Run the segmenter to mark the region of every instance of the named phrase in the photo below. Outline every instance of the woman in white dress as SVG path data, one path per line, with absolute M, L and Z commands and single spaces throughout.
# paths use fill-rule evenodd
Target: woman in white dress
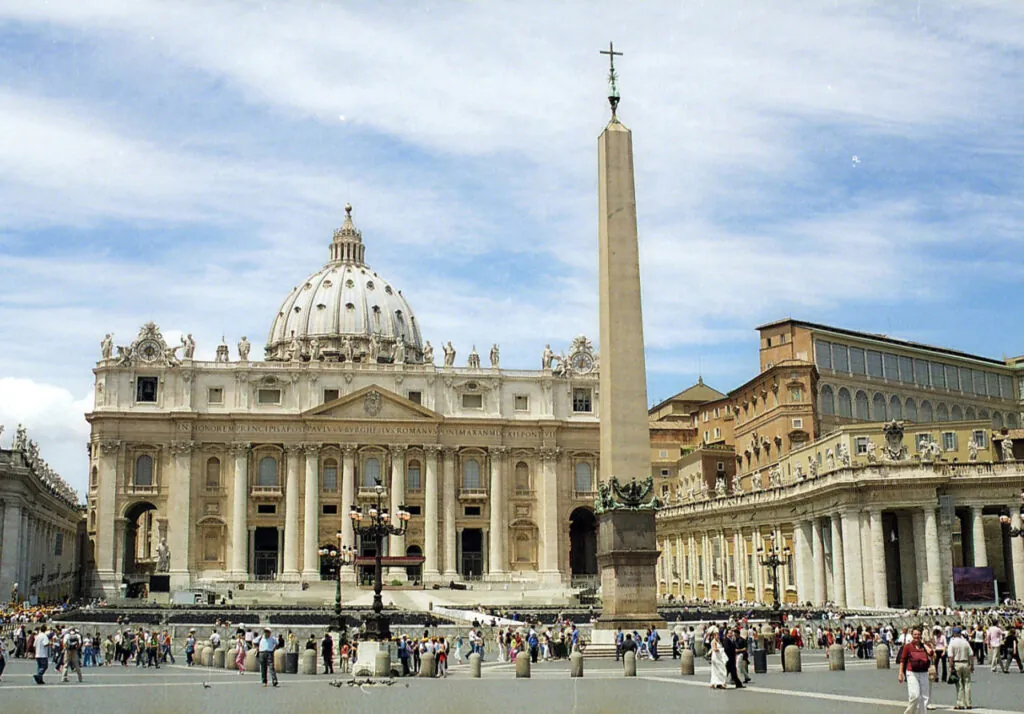
M 727 660 L 725 651 L 719 639 L 717 628 L 713 628 L 711 639 L 711 674 L 710 687 L 718 689 L 725 689 L 728 677 L 726 669 L 726 664 Z

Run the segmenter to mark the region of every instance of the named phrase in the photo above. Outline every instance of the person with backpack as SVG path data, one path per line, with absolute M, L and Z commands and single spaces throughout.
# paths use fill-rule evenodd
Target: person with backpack
M 62 675 L 62 681 L 65 682 L 69 681 L 69 671 L 75 671 L 79 682 L 83 682 L 83 677 L 81 669 L 81 653 L 83 642 L 81 637 L 76 628 L 71 628 L 64 636 L 63 641 L 63 645 L 65 652 L 65 664 Z

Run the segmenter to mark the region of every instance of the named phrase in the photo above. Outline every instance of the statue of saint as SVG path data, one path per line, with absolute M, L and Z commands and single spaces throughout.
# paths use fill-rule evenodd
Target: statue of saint
M 380 352 L 380 346 L 379 339 L 376 333 L 373 333 L 370 338 L 368 352 L 368 359 L 371 364 L 377 364 Z
M 353 362 L 354 351 L 352 341 L 347 335 L 343 340 L 341 346 L 341 355 L 346 362 Z
M 542 353 L 542 369 L 551 369 L 554 356 L 549 344 L 546 344 L 543 352 Z
M 452 367 L 454 364 L 456 353 L 450 339 L 443 348 L 444 354 L 444 367 Z
M 251 345 L 245 336 L 243 336 L 237 346 L 239 357 L 241 361 L 248 361 Z
M 292 361 L 300 361 L 302 356 L 302 348 L 300 342 L 293 334 L 289 349 L 290 359 Z
M 500 359 L 499 348 L 495 342 L 492 347 L 489 355 L 490 363 L 492 368 L 499 368 L 499 357 Z
M 973 439 L 968 443 L 969 451 L 969 462 L 975 462 L 977 461 L 979 449 L 977 444 Z
M 404 342 L 400 337 L 394 345 L 393 356 L 393 360 L 395 364 L 401 364 L 405 363 L 405 354 L 406 350 Z
M 869 438 L 866 446 L 867 450 L 867 457 L 868 463 L 877 463 L 877 447 L 875 443 Z
M 429 340 L 425 344 L 423 351 L 423 360 L 425 364 L 434 364 L 434 349 L 431 344 Z
M 1003 462 L 1012 462 L 1016 460 L 1013 451 L 1013 440 L 1007 435 L 1001 440 L 1001 453 Z
M 480 360 L 479 355 L 475 349 L 475 344 L 472 348 L 468 358 L 468 367 L 474 369 L 480 369 Z
M 111 359 L 113 351 L 113 342 L 110 333 L 107 333 L 101 343 L 101 351 L 102 359 L 105 360 Z
M 168 572 L 170 568 L 170 554 L 166 539 L 162 539 L 157 549 L 157 572 Z
M 186 337 L 182 337 L 181 340 L 183 352 L 183 357 L 186 359 L 194 359 L 194 356 L 196 345 L 191 332 Z
M 810 478 L 814 478 L 818 476 L 818 465 L 816 460 L 813 455 L 808 455 L 808 474 Z

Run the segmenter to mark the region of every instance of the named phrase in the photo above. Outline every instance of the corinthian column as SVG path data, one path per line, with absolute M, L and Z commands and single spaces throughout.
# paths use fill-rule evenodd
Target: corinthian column
M 295 582 L 301 578 L 298 568 L 298 514 L 299 510 L 298 504 L 299 459 L 302 448 L 298 445 L 290 445 L 285 447 L 287 456 L 287 473 L 285 491 L 284 553 L 282 579 Z
M 354 504 L 355 496 L 355 460 L 356 446 L 350 444 L 342 445 L 343 458 L 342 473 L 342 519 L 343 523 L 342 530 L 343 536 L 341 545 L 355 548 L 355 538 L 354 525 L 349 515 Z
M 390 509 L 392 524 L 397 527 L 402 527 L 404 524 L 399 517 L 400 506 L 405 504 L 405 459 L 406 445 L 390 445 L 391 465 L 390 494 L 391 505 Z M 390 552 L 391 556 L 406 556 L 405 535 L 390 535 L 389 540 Z M 407 571 L 403 568 L 394 568 L 389 571 L 391 575 L 404 579 Z
M 939 581 L 941 569 L 937 520 L 934 506 L 930 505 L 924 509 L 924 540 L 927 575 L 926 585 L 924 591 L 925 599 L 923 603 L 925 607 L 938 607 L 942 606 L 941 586 Z
M 505 570 L 505 534 L 507 529 L 504 516 L 505 494 L 503 474 L 505 455 L 507 451 L 507 447 L 498 446 L 490 448 L 490 466 L 491 464 L 489 503 L 490 526 L 489 551 L 489 574 L 493 575 L 502 576 Z
M 456 518 L 455 495 L 455 461 L 457 449 L 450 447 L 443 447 L 443 504 L 444 538 L 444 578 L 449 581 L 456 578 L 458 574 L 456 559 Z
M 983 506 L 971 506 L 972 522 L 972 534 L 974 562 L 973 563 L 974 567 L 987 567 L 988 564 L 983 521 Z
M 875 510 L 870 512 L 870 522 L 874 592 L 874 607 L 878 609 L 888 608 L 887 583 L 887 568 L 886 564 L 884 532 L 881 510 Z
M 841 518 L 846 597 L 846 605 L 852 608 L 864 608 L 863 567 L 861 556 L 860 521 L 857 511 L 843 511 Z
M 813 601 L 815 605 L 823 605 L 827 599 L 827 588 L 823 540 L 823 519 L 815 518 L 812 522 L 812 529 L 813 557 L 812 561 L 814 596 Z
M 190 515 L 192 472 L 192 455 L 195 444 L 190 442 L 172 442 L 170 449 L 174 465 L 174 476 L 168 492 L 168 546 L 170 553 L 170 583 L 172 590 L 187 589 L 191 584 L 188 555 L 189 549 L 189 535 L 193 526 Z
M 248 579 L 248 526 L 247 522 L 248 504 L 248 479 L 247 472 L 248 458 L 250 443 L 236 442 L 230 445 L 230 452 L 233 457 L 234 467 L 232 506 L 232 536 L 230 545 L 231 555 L 231 577 L 235 579 Z
M 542 466 L 542 485 L 541 492 L 542 520 L 540 527 L 542 538 L 541 579 L 550 583 L 561 582 L 561 574 L 559 568 L 557 460 L 561 449 L 547 447 L 540 450 Z
M 842 537 L 841 524 L 841 515 L 833 514 L 830 519 L 831 523 L 833 579 L 833 600 L 838 607 L 846 607 L 847 603 L 844 558 L 844 550 L 845 544 Z
M 438 567 L 438 493 L 437 462 L 440 449 L 438 445 L 424 445 L 426 477 L 425 492 L 424 529 L 425 546 L 424 581 L 436 580 L 439 576 Z
M 319 579 L 318 545 L 319 535 L 319 459 L 320 445 L 308 444 L 304 447 L 305 457 L 304 519 L 303 546 L 303 557 L 302 578 L 307 581 Z M 342 518 L 349 520 L 346 512 Z

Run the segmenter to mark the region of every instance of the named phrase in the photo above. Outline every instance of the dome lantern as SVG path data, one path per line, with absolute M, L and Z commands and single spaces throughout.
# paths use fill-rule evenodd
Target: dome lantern
M 358 266 L 364 266 L 365 247 L 362 242 L 361 232 L 355 227 L 351 217 L 352 209 L 351 203 L 345 205 L 346 217 L 341 227 L 335 230 L 332 242 L 330 246 L 330 262 L 335 263 L 349 263 Z

